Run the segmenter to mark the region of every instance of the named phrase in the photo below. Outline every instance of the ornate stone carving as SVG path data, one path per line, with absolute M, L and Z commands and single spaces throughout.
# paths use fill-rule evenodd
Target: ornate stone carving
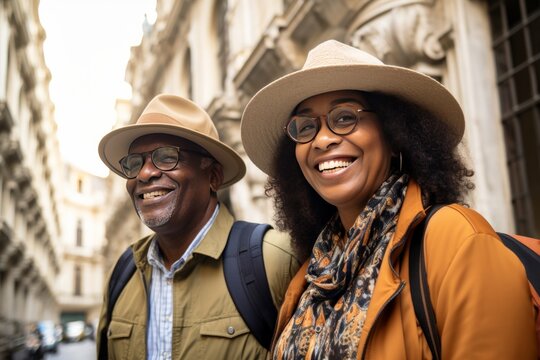
M 5 156 L 7 163 L 11 166 L 16 165 L 14 164 L 19 164 L 22 162 L 23 156 L 20 146 L 19 141 L 11 139 L 6 145 L 5 152 Z
M 371 1 L 366 3 L 352 29 L 350 40 L 352 45 L 369 52 L 380 58 L 385 63 L 398 65 L 416 69 L 435 77 L 441 77 L 440 65 L 446 56 L 447 49 L 452 46 L 451 35 L 451 26 L 446 24 L 441 14 L 436 9 L 436 2 L 432 0 L 415 0 L 397 1 Z
M 0 132 L 10 132 L 14 124 L 14 122 L 7 104 L 6 101 L 0 101 Z

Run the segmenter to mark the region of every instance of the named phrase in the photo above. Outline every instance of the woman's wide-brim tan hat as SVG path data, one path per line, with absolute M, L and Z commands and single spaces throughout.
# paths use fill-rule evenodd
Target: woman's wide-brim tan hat
M 241 136 L 246 153 L 256 166 L 272 177 L 272 161 L 279 142 L 285 135 L 283 128 L 297 105 L 309 97 L 328 92 L 339 90 L 358 90 L 370 92 L 378 92 L 394 95 L 419 106 L 433 114 L 437 119 L 447 124 L 450 130 L 449 135 L 457 146 L 464 134 L 464 115 L 459 103 L 445 87 L 431 77 L 410 69 L 385 64 L 375 57 L 358 49 L 334 40 L 329 40 L 320 44 L 309 52 L 305 63 L 302 69 L 279 78 L 258 91 L 247 105 L 242 116 L 241 129 Z
M 99 156 L 108 168 L 120 176 L 124 177 L 119 161 L 128 154 L 129 148 L 133 141 L 142 136 L 152 134 L 166 134 L 181 137 L 199 145 L 212 155 L 223 166 L 224 178 L 222 187 L 229 186 L 241 179 L 246 171 L 245 164 L 239 154 L 227 145 L 220 141 L 217 130 L 210 117 L 204 110 L 194 103 L 184 98 L 172 95 L 164 94 L 157 96 L 150 101 L 135 124 L 115 129 L 104 136 L 98 146 Z

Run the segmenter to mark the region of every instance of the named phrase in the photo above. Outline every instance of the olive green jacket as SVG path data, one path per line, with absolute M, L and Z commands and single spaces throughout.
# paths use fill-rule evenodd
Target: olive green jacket
M 257 341 L 239 314 L 228 292 L 223 271 L 222 254 L 234 220 L 225 206 L 221 205 L 218 216 L 206 235 L 183 267 L 175 273 L 173 290 L 174 312 L 172 346 L 174 359 L 265 359 L 268 353 Z M 152 269 L 147 260 L 147 254 L 152 236 L 148 236 L 132 245 L 137 270 L 120 295 L 114 308 L 108 334 L 108 349 L 109 359 L 146 359 L 146 342 L 148 299 Z M 274 304 L 279 309 L 290 280 L 300 266 L 299 262 L 295 257 L 289 243 L 289 237 L 272 229 L 267 232 L 263 240 L 263 253 L 266 272 Z M 100 335 L 106 317 L 107 295 L 106 291 L 98 329 Z M 99 336 L 96 344 L 99 350 Z

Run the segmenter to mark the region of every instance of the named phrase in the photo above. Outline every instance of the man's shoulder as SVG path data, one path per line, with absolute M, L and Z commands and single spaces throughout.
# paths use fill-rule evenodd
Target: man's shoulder
M 280 252 L 284 254 L 296 257 L 294 250 L 292 246 L 290 236 L 286 233 L 279 231 L 275 229 L 271 228 L 265 234 L 263 240 L 263 247 L 268 248 L 273 248 L 276 252 Z
M 297 271 L 300 266 L 300 261 L 296 255 L 292 245 L 290 236 L 287 234 L 270 228 L 266 233 L 263 240 L 263 252 L 264 264 L 274 304 L 278 309 L 283 302 L 285 293 L 290 281 Z

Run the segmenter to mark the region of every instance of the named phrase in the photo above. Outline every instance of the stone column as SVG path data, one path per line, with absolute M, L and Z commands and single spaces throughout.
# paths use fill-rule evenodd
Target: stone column
M 6 97 L 7 69 L 9 50 L 10 39 L 11 33 L 9 22 L 6 9 L 7 3 L 1 4 L 0 2 L 0 101 L 3 101 Z
M 14 280 L 11 270 L 7 269 L 2 272 L 0 282 L 0 329 L 3 322 L 5 322 L 13 316 L 11 312 L 13 304 L 14 290 Z
M 13 310 L 15 298 L 15 274 L 13 260 L 17 251 L 16 247 L 12 243 L 8 243 L 1 256 L 0 257 L 0 269 L 2 272 L 2 277 L 0 297 L 1 300 L 0 305 L 0 316 L 7 320 L 11 320 L 14 314 Z
M 496 73 L 491 45 L 487 5 L 485 1 L 456 0 L 397 0 L 393 1 L 370 1 L 353 27 L 350 36 L 351 44 L 374 54 L 386 63 L 409 67 L 429 75 L 442 82 L 459 101 L 465 114 L 466 124 L 463 153 L 476 173 L 474 180 L 476 187 L 469 202 L 499 230 L 512 232 L 514 226 L 510 200 L 510 190 L 496 82 Z
M 491 45 L 490 26 L 486 1 L 455 0 L 446 0 L 447 13 L 452 20 L 455 47 L 448 57 L 449 77 L 451 87 L 455 89 L 465 113 L 466 123 L 465 141 L 474 167 L 476 189 L 473 194 L 473 205 L 497 230 L 511 232 L 515 229 L 511 202 L 511 197 L 505 147 L 496 79 L 496 69 Z

